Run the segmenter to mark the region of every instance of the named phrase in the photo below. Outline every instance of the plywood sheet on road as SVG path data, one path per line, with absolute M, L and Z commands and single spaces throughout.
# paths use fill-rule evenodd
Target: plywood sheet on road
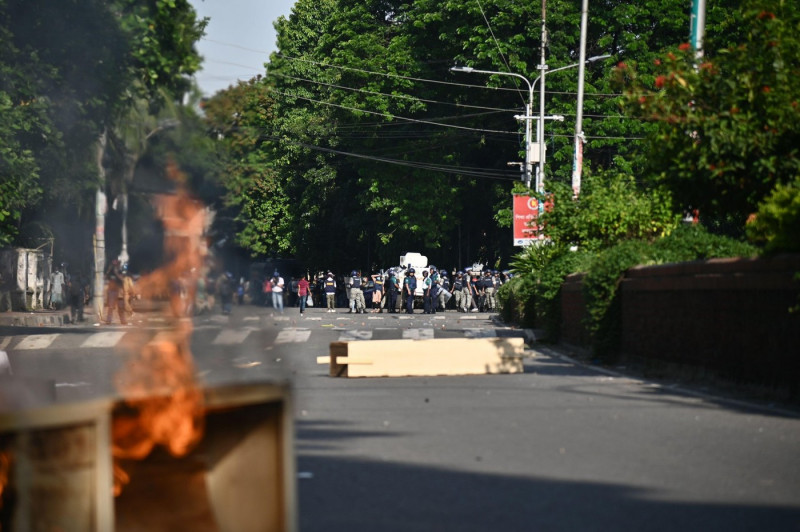
M 459 375 L 518 373 L 523 372 L 524 338 L 442 338 L 444 339 L 400 340 L 378 340 L 366 342 L 331 342 L 329 357 L 319 357 L 317 362 L 329 364 L 331 376 L 355 377 L 381 377 Z

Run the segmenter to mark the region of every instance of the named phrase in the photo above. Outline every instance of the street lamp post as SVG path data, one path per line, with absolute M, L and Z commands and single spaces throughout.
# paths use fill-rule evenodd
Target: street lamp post
M 514 73 L 483 70 L 475 69 L 471 67 L 458 67 L 454 66 L 449 69 L 454 72 L 475 73 L 494 75 L 498 75 L 515 77 L 524 81 L 528 88 L 529 97 L 526 106 L 524 116 L 515 116 L 515 118 L 526 120 L 525 131 L 526 154 L 525 157 L 525 168 L 524 173 L 526 186 L 530 189 L 532 163 L 531 138 L 531 132 L 532 128 L 531 123 L 532 117 L 533 95 L 535 85 L 539 78 L 537 78 L 532 83 L 529 79 L 522 75 Z
M 528 103 L 526 104 L 525 115 L 515 115 L 515 119 L 526 121 L 525 130 L 526 145 L 525 156 L 525 178 L 526 186 L 530 188 L 532 172 L 533 154 L 532 131 L 532 121 L 537 119 L 537 139 L 539 151 L 538 168 L 536 184 L 536 192 L 543 192 L 544 176 L 543 171 L 545 159 L 544 138 L 544 120 L 556 120 L 563 121 L 564 117 L 559 115 L 545 116 L 543 101 L 540 101 L 539 116 L 532 115 L 534 89 L 544 73 L 547 69 L 547 65 L 543 65 L 542 74 L 531 82 L 527 77 L 516 73 L 482 70 L 469 67 L 451 67 L 451 71 L 455 72 L 474 73 L 515 77 L 524 81 L 528 88 Z M 549 74 L 577 67 L 581 63 L 576 63 L 550 70 Z M 587 58 L 584 63 L 589 63 L 610 57 L 609 54 Z

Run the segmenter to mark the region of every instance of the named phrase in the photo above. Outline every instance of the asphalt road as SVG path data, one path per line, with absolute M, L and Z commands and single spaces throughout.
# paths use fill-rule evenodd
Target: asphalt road
M 583 367 L 539 345 L 528 351 L 524 374 L 457 377 L 353 379 L 330 378 L 315 357 L 326 354 L 331 341 L 351 338 L 360 342 L 383 338 L 518 335 L 523 333 L 495 324 L 489 316 L 450 313 L 427 316 L 330 314 L 313 308 L 301 319 L 294 308 L 274 317 L 267 308 L 237 307 L 231 317 L 201 316 L 195 320 L 192 344 L 198 375 L 208 384 L 291 378 L 295 395 L 299 518 L 302 532 L 374 531 L 725 530 L 800 530 L 800 415 L 731 401 Z M 67 327 L 55 330 L 0 330 L 0 344 L 16 377 L 55 380 L 57 400 L 66 401 L 113 393 L 112 377 L 124 364 L 126 349 L 166 330 L 167 324 L 150 315 L 136 328 L 106 327 Z

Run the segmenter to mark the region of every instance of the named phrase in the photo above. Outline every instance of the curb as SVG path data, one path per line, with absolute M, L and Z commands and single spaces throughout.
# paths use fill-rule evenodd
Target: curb
M 0 315 L 0 326 L 38 327 L 60 327 L 66 324 L 70 323 L 70 317 L 68 312 L 62 313 L 49 313 L 45 314 L 29 313 L 16 313 L 12 315 Z

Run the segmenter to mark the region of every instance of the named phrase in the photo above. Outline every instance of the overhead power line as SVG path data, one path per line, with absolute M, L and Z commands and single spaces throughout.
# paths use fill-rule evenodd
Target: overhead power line
M 413 101 L 458 107 L 463 108 L 479 109 L 508 112 L 518 112 L 520 109 L 510 109 L 481 106 L 432 100 L 401 94 L 392 94 L 345 86 L 317 81 L 304 78 L 300 78 L 288 75 L 270 72 L 268 76 L 282 77 L 282 78 L 311 83 L 321 86 L 350 91 L 382 96 Z
M 240 49 L 246 51 L 262 54 L 269 54 L 268 50 L 259 50 L 250 48 L 235 44 L 217 40 L 208 38 L 206 37 L 202 37 L 201 40 L 234 48 Z
M 417 169 L 465 176 L 469 177 L 513 181 L 519 179 L 519 173 L 515 171 L 476 167 L 464 167 L 426 162 L 405 160 L 382 156 L 351 152 L 329 148 L 292 139 L 265 134 L 260 128 L 250 127 L 237 127 L 236 130 L 249 129 L 256 131 L 261 139 L 281 143 L 286 143 L 311 150 L 365 160 L 415 168 Z M 402 153 L 414 153 L 405 151 Z
M 518 90 L 513 88 L 495 87 L 488 87 L 484 85 L 476 85 L 428 79 L 406 76 L 384 72 L 378 72 L 321 62 L 305 59 L 288 56 L 282 54 L 276 53 L 276 56 L 292 61 L 297 61 L 312 64 L 319 66 L 351 71 L 392 78 L 403 79 L 413 81 L 469 88 L 483 89 L 518 92 Z
M 458 167 L 447 165 L 440 165 L 433 163 L 425 163 L 375 156 L 360 154 L 313 145 L 287 139 L 274 139 L 278 141 L 286 142 L 313 150 L 367 160 L 431 171 L 445 173 L 461 175 L 470 177 L 494 179 L 508 181 L 515 181 L 519 179 L 519 172 L 505 171 L 489 172 L 485 170 L 466 167 Z
M 371 115 L 381 116 L 387 118 L 416 123 L 425 124 L 464 130 L 489 133 L 517 135 L 518 132 L 472 128 L 453 124 L 449 124 L 427 120 L 422 120 L 409 118 L 396 115 L 351 107 L 301 96 L 296 94 L 285 93 L 273 88 L 270 92 L 276 93 L 288 97 L 295 98 L 319 104 Z M 457 117 L 447 117 L 447 119 L 456 118 L 462 118 L 462 116 Z
M 215 59 L 211 59 L 205 58 L 204 61 L 211 63 L 220 64 L 245 68 L 249 70 L 264 70 L 263 65 L 259 67 L 255 67 L 251 65 L 245 65 L 237 63 Z

